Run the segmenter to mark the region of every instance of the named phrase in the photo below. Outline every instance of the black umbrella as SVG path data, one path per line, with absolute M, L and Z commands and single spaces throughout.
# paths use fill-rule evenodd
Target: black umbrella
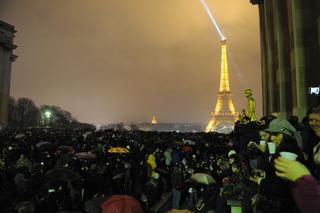
M 73 154 L 74 152 L 74 148 L 71 146 L 67 145 L 64 145 L 60 146 L 56 149 L 59 150 L 64 151 L 70 153 L 68 154 Z
M 53 145 L 52 143 L 47 141 L 45 141 L 37 143 L 35 147 L 42 151 L 45 151 L 53 149 Z
M 48 171 L 46 175 L 48 179 L 59 181 L 64 181 L 71 182 L 80 179 L 81 177 L 78 173 L 70 169 L 63 168 L 59 168 L 57 169 L 53 169 L 49 171 Z

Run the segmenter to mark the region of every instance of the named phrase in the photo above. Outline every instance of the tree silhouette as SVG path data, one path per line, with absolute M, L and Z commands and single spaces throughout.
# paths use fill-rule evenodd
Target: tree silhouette
M 38 107 L 36 106 L 32 100 L 24 97 L 15 101 L 13 98 L 10 98 L 9 105 L 9 127 L 22 128 L 30 127 L 34 127 L 39 125 L 40 116 L 40 112 Z

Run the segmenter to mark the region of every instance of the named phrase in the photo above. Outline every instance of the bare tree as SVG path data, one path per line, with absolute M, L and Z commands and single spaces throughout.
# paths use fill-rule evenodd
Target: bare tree
M 34 127 L 39 125 L 40 116 L 40 112 L 38 107 L 36 106 L 32 100 L 24 97 L 23 98 L 19 98 L 16 102 L 13 98 L 10 98 L 10 103 L 9 101 L 10 106 L 9 111 L 9 126 L 12 127 L 19 128 Z

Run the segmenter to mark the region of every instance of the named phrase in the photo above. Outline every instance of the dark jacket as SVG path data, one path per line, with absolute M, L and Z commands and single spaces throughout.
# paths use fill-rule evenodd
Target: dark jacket
M 267 164 L 265 172 L 266 172 L 266 178 L 261 181 L 260 186 L 260 192 L 265 195 L 268 200 L 268 212 L 273 213 L 280 212 L 278 213 L 285 212 L 298 212 L 295 204 L 291 195 L 291 183 L 276 176 L 275 171 L 274 163 L 274 159 L 278 157 L 281 151 L 285 151 L 292 152 L 298 155 L 298 161 L 303 162 L 303 156 L 302 152 L 296 143 L 290 142 L 291 143 L 282 142 L 278 148 L 277 152 L 272 156 Z

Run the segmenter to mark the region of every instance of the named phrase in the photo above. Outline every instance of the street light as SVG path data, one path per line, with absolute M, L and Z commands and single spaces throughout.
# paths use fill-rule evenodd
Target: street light
M 46 118 L 49 119 L 50 119 L 51 115 L 52 115 L 51 111 L 47 111 L 44 113 Z
M 52 112 L 48 110 L 44 112 L 44 115 L 46 119 L 47 127 L 49 127 L 50 121 L 52 114 Z

